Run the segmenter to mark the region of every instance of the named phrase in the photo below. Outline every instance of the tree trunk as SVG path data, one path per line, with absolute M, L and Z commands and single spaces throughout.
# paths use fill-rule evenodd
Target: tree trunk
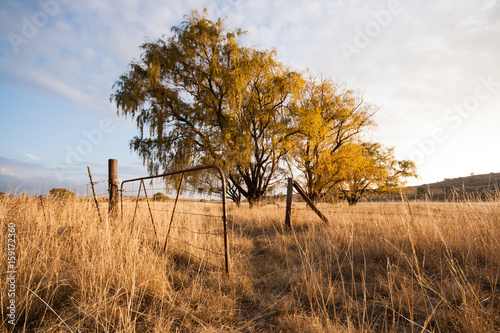
M 238 208 L 239 206 L 240 208 L 241 203 L 241 199 L 240 197 L 236 197 L 234 198 L 233 199 L 233 200 Z
M 347 200 L 350 206 L 352 206 L 356 205 L 359 200 L 359 197 L 355 194 L 353 195 L 347 196 Z
M 249 208 L 254 208 L 255 205 L 258 201 L 258 199 L 254 197 L 248 197 L 247 199 L 249 204 Z

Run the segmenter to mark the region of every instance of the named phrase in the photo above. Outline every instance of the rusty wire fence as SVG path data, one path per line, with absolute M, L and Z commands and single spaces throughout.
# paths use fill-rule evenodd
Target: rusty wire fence
M 130 228 L 131 232 L 144 235 L 158 250 L 176 260 L 180 260 L 189 264 L 196 264 L 222 270 L 229 274 L 230 269 L 227 231 L 226 188 L 224 175 L 217 166 L 210 165 L 181 170 L 163 174 L 126 180 L 121 182 L 120 195 L 121 217 L 122 223 Z

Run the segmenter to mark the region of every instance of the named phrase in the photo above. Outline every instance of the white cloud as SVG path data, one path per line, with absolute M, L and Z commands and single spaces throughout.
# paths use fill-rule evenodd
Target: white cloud
M 27 153 L 26 152 L 25 156 L 33 160 L 37 161 L 41 161 L 42 160 L 34 155 Z
M 0 174 L 8 176 L 15 176 L 15 172 L 11 170 L 8 168 L 0 167 Z

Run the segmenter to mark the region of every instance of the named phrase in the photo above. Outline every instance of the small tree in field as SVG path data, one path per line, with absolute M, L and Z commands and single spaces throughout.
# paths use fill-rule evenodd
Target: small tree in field
M 405 183 L 405 179 L 409 177 L 418 177 L 416 171 L 416 167 L 414 162 L 410 160 L 396 160 L 394 156 L 394 148 L 385 147 L 378 143 L 361 143 L 352 145 L 349 158 L 346 163 L 343 169 L 343 181 L 339 183 L 338 190 L 342 193 L 342 197 L 351 205 L 355 205 L 368 191 L 380 194 L 385 193 L 397 193 Z
M 323 197 L 343 179 L 342 170 L 345 164 L 347 147 L 357 140 L 362 132 L 375 126 L 372 116 L 377 110 L 374 106 L 364 103 L 361 95 L 337 85 L 328 79 L 316 79 L 312 78 L 304 84 L 303 89 L 295 95 L 295 100 L 291 107 L 295 116 L 296 128 L 290 153 L 289 158 L 295 168 L 300 171 L 306 193 L 312 201 L 316 201 Z
M 153 200 L 156 201 L 160 201 L 165 202 L 163 201 L 168 201 L 168 197 L 164 194 L 160 192 L 158 192 L 153 195 Z
M 52 198 L 61 199 L 71 199 L 75 197 L 75 194 L 72 192 L 64 188 L 54 188 L 50 190 L 49 193 Z

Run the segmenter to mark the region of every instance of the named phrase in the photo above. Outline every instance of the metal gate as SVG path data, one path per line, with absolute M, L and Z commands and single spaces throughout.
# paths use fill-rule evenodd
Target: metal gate
M 127 184 L 135 183 L 139 182 L 137 197 L 131 201 L 135 203 L 131 226 L 133 227 L 140 208 L 149 210 L 149 215 L 157 244 L 162 251 L 166 253 L 170 242 L 176 240 L 180 243 L 183 243 L 184 249 L 177 249 L 192 255 L 188 249 L 201 250 L 206 251 L 212 255 L 224 256 L 224 270 L 228 275 L 230 271 L 228 241 L 227 219 L 226 196 L 226 181 L 222 170 L 216 165 L 206 165 L 170 172 L 158 175 L 129 179 L 122 182 L 120 188 L 120 196 L 121 212 L 122 222 L 124 219 L 124 193 L 133 193 L 124 189 Z M 220 190 L 221 198 L 222 211 L 220 215 L 216 215 L 203 212 L 199 213 L 193 211 L 194 203 L 192 203 L 188 211 L 176 211 L 179 201 L 179 197 L 183 184 L 184 174 L 211 169 L 216 170 L 222 183 Z M 148 197 L 145 181 L 149 180 L 152 181 L 159 178 L 166 178 L 175 175 L 180 175 L 180 179 L 173 206 L 165 204 L 161 205 L 151 199 L 151 195 Z M 223 251 L 210 248 L 205 248 L 191 243 L 185 239 L 174 238 L 171 231 L 175 230 L 193 234 L 193 238 L 200 236 L 212 236 L 223 235 Z M 202 218 L 204 227 L 206 227 L 206 219 L 221 219 L 222 229 L 195 231 L 184 225 L 179 226 L 174 223 L 175 216 L 181 214 L 194 217 L 183 221 L 187 222 Z M 170 209 L 171 211 L 167 227 L 164 223 L 158 224 L 158 219 L 165 223 L 165 217 Z M 139 207 L 141 202 L 147 204 L 147 207 Z M 141 189 L 144 193 L 144 198 L 141 200 Z M 160 239 L 164 235 L 164 242 Z M 199 203 L 204 203 L 202 199 Z

